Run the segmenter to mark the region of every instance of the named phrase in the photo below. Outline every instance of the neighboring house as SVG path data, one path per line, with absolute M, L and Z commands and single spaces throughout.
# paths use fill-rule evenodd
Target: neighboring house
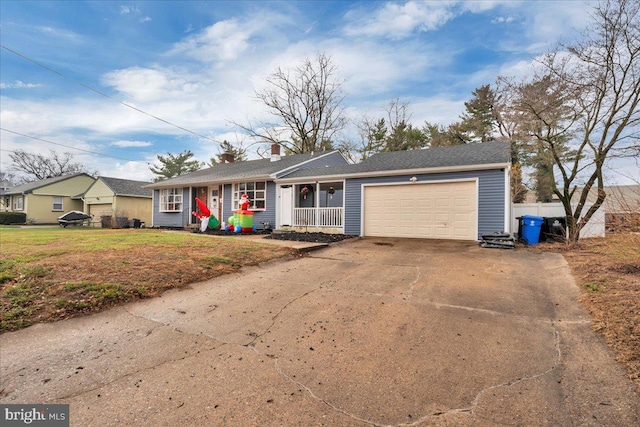
M 604 210 L 605 226 L 607 231 L 623 230 L 628 229 L 635 231 L 640 229 L 640 185 L 619 185 L 614 186 L 604 186 L 606 197 L 600 209 Z M 588 195 L 586 200 L 587 204 L 591 204 L 595 202 L 597 198 L 597 188 L 592 188 Z M 579 195 L 574 195 L 572 202 L 577 203 L 580 195 L 578 191 Z
M 9 197 L 7 211 L 26 213 L 28 222 L 39 223 L 56 223 L 58 217 L 69 211 L 76 210 L 81 211 L 84 203 L 78 195 L 84 193 L 96 179 L 85 173 L 50 178 L 16 186 L 11 188 L 4 193 L 3 198 Z
M 590 224 L 597 225 L 599 231 L 586 237 L 604 237 L 605 230 L 612 231 L 618 229 L 630 228 L 634 230 L 640 226 L 640 185 L 604 186 L 606 197 L 598 211 L 603 215 L 598 215 L 590 220 Z M 556 216 L 564 216 L 563 207 L 556 195 L 553 196 L 553 202 L 549 203 L 535 202 L 535 191 L 529 191 L 525 204 L 515 204 L 514 209 L 520 212 L 519 206 L 527 206 L 532 208 L 527 214 L 543 216 L 547 214 L 553 216 L 550 212 L 555 206 Z M 598 188 L 594 185 L 588 193 L 582 213 L 583 216 L 589 207 L 596 201 Z M 582 188 L 578 188 L 573 195 L 571 202 L 574 211 L 582 195 Z
M 0 180 L 0 209 L 3 211 L 8 211 L 10 204 L 10 196 L 6 196 L 7 191 L 14 186 L 10 181 L 6 180 Z
M 106 177 L 98 177 L 82 196 L 84 200 L 84 212 L 94 216 L 94 221 L 100 220 L 103 216 L 112 217 L 126 217 L 130 220 L 135 219 L 150 225 L 152 218 L 152 190 L 143 187 L 151 182 L 138 181 Z
M 500 142 L 485 143 L 377 154 L 358 164 L 349 164 L 337 151 L 321 155 L 305 154 L 284 157 L 274 162 L 269 159 L 226 164 L 150 185 L 154 190 L 154 226 L 183 227 L 197 220 L 190 214 L 194 206 L 193 200 L 198 194 L 206 195 L 209 205 L 224 221 L 234 210 L 242 193 L 248 193 L 253 205 L 259 229 L 262 221 L 268 221 L 274 228 L 308 231 L 319 231 L 367 236 L 411 237 L 466 240 L 476 240 L 483 234 L 498 231 L 510 231 L 510 153 L 508 144 Z
M 349 164 L 337 150 L 327 153 L 309 153 L 286 156 L 279 156 L 279 146 L 275 145 L 270 158 L 238 162 L 223 163 L 216 166 L 148 185 L 144 188 L 153 189 L 153 226 L 176 228 L 182 228 L 199 221 L 192 213 L 196 208 L 195 198 L 197 197 L 207 204 L 213 215 L 223 223 L 237 209 L 241 196 L 247 193 L 252 203 L 251 209 L 254 213 L 254 223 L 257 228 L 263 228 L 265 223 L 275 224 L 277 208 L 276 179 L 301 169 L 312 168 L 322 168 L 332 166 Z

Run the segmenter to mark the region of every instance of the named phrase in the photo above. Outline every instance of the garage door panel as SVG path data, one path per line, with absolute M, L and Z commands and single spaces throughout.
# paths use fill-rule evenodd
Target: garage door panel
M 113 212 L 112 209 L 112 204 L 94 204 L 88 205 L 89 214 L 94 216 L 94 220 L 95 218 L 99 219 L 102 216 L 111 216 Z
M 437 198 L 436 200 L 435 207 L 438 208 L 447 208 L 450 206 L 451 202 L 452 201 L 448 198 Z
M 405 185 L 364 186 L 364 207 L 363 225 L 364 235 L 371 236 L 420 237 L 425 238 L 477 240 L 477 194 L 475 181 L 467 182 L 432 183 Z

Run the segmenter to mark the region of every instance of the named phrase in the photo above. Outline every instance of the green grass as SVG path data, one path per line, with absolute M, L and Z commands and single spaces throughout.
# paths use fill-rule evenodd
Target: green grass
M 79 299 L 84 298 L 94 299 L 100 302 L 111 302 L 128 299 L 131 295 L 131 291 L 124 286 L 119 284 L 107 283 L 97 283 L 82 281 L 81 282 L 71 283 L 69 282 L 64 285 L 65 290 L 70 291 L 70 296 L 74 296 Z
M 583 286 L 587 289 L 594 292 L 597 292 L 601 290 L 600 285 L 601 287 L 601 284 L 596 282 L 588 282 L 583 284 Z
M 158 230 L 142 230 L 138 231 L 130 230 L 90 229 L 77 228 L 73 229 L 10 229 L 3 229 L 0 233 L 2 244 L 1 254 L 9 253 L 22 247 L 30 247 L 33 256 L 50 256 L 60 253 L 80 250 L 86 252 L 92 252 L 110 249 L 124 249 L 140 245 L 157 245 L 169 247 L 192 243 L 193 237 L 186 233 L 165 233 Z M 39 246 L 46 246 L 46 248 L 35 249 Z

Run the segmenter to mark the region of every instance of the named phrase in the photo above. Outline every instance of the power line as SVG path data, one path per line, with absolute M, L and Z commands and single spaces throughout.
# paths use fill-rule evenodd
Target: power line
M 93 151 L 79 148 L 70 146 L 55 142 L 36 137 L 28 135 L 18 132 L 4 128 L 0 127 L 0 130 L 32 139 L 52 144 L 60 146 L 67 148 L 85 152 L 101 156 L 106 157 L 133 162 L 135 162 L 135 160 L 114 156 Z M 9 150 L 1 150 L 4 151 L 11 151 Z
M 206 139 L 219 145 L 221 143 L 212 138 L 195 132 L 154 115 L 146 112 L 138 108 L 117 99 L 86 84 L 72 78 L 68 77 L 60 72 L 49 67 L 18 52 L 5 46 L 0 44 L 0 47 L 15 55 L 20 57 L 61 77 L 100 95 L 119 103 L 120 104 L 171 126 L 179 129 L 199 137 Z

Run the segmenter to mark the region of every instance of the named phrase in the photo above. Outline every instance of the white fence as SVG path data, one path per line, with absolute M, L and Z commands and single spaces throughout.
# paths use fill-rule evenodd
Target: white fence
M 329 208 L 295 208 L 294 211 L 293 225 L 296 226 L 321 227 L 342 227 L 343 208 L 339 207 L 331 207 Z
M 537 203 L 519 204 L 512 204 L 512 220 L 511 229 L 513 233 L 517 233 L 519 222 L 517 218 L 526 215 L 531 215 L 543 217 L 564 217 L 565 213 L 562 203 Z M 605 222 L 604 207 L 601 207 L 592 217 L 588 224 L 581 230 L 580 238 L 599 237 L 605 237 Z M 585 205 L 583 212 L 584 214 L 591 205 Z M 571 207 L 575 210 L 575 204 Z

